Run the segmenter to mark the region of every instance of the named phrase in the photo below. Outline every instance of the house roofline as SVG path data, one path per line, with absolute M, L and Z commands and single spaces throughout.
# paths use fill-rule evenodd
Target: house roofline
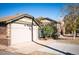
M 58 22 L 54 20 L 47 17 L 43 19 L 46 19 L 53 22 L 58 23 Z
M 15 14 L 16 17 L 12 19 L 10 19 L 6 21 L 1 21 L 0 23 L 5 23 L 6 25 L 14 22 L 17 21 L 22 18 L 25 17 L 32 19 L 39 27 L 41 27 L 37 21 L 36 21 L 34 17 L 28 14 L 23 14 L 16 16 Z

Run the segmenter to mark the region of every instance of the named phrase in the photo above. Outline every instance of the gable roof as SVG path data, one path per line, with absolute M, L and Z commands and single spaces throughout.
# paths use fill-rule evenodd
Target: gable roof
M 4 23 L 7 24 L 17 21 L 22 18 L 25 17 L 32 19 L 35 23 L 39 26 L 38 22 L 34 19 L 34 17 L 28 14 L 17 14 L 19 15 L 9 16 L 1 18 L 0 19 L 0 24 Z
M 19 15 L 9 16 L 1 18 L 0 17 L 0 22 L 4 22 L 11 21 L 22 18 L 23 17 L 27 17 L 33 19 L 33 16 L 26 14 L 17 14 Z

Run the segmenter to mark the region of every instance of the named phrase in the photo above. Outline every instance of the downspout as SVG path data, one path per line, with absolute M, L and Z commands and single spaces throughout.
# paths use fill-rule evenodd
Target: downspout
M 34 16 L 32 19 L 32 26 L 31 24 L 32 31 L 31 29 L 32 35 L 32 42 L 33 40 L 33 24 Z

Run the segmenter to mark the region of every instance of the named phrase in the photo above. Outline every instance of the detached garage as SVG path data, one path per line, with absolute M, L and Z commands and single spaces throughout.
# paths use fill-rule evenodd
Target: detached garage
M 21 43 L 24 42 L 26 42 L 36 40 L 38 39 L 38 28 L 39 26 L 37 22 L 35 21 L 33 16 L 26 14 L 20 14 L 22 15 L 18 15 L 6 17 L 0 19 L 0 44 L 7 45 L 8 46 Z

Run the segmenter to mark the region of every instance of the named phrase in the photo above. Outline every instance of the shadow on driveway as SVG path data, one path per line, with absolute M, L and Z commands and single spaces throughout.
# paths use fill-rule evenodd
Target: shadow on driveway
M 59 50 L 46 45 L 38 43 L 39 42 L 32 41 L 35 43 L 39 45 L 43 46 L 52 50 L 54 50 L 58 52 L 62 53 L 66 55 L 76 55 L 68 52 L 61 51 Z

